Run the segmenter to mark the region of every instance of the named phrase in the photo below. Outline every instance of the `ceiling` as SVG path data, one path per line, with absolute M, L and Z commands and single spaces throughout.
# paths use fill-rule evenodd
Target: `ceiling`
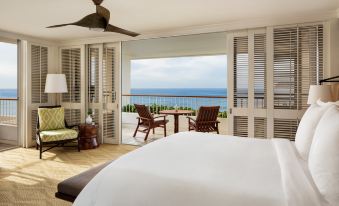
M 170 31 L 178 30 L 190 27 L 220 24 L 225 24 L 229 22 L 244 21 L 254 19 L 277 18 L 281 18 L 293 16 L 304 16 L 336 11 L 339 6 L 339 0 L 227 0 L 171 0 L 167 1 L 161 0 L 105 0 L 102 5 L 110 10 L 111 14 L 111 24 L 130 30 L 144 34 L 149 34 L 153 32 Z M 0 30 L 22 34 L 52 40 L 68 40 L 82 38 L 109 36 L 115 36 L 119 38 L 120 34 L 105 33 L 92 31 L 80 27 L 72 26 L 50 29 L 44 28 L 47 26 L 57 24 L 73 22 L 78 20 L 88 14 L 95 12 L 95 8 L 91 0 L 0 0 Z

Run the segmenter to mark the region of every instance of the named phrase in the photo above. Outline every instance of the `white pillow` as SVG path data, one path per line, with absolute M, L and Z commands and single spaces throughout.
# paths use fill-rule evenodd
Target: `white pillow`
M 318 103 L 314 103 L 316 104 L 313 104 L 307 109 L 300 122 L 296 133 L 295 141 L 295 145 L 300 155 L 304 160 L 308 160 L 308 157 L 312 142 L 315 130 L 321 118 L 324 114 L 326 111 L 332 104 L 324 104 L 326 103 L 319 105 Z
M 330 203 L 334 205 L 339 205 L 339 110 L 336 105 L 332 105 L 325 113 L 319 122 L 315 132 L 311 149 L 309 157 L 309 168 L 314 181 L 317 186 L 319 190 Z

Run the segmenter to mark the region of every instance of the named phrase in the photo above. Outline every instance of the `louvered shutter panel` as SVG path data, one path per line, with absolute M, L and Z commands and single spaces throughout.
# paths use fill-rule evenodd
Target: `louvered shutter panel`
M 248 117 L 244 116 L 234 116 L 234 135 L 237 136 L 244 137 L 248 137 Z
M 65 119 L 69 125 L 76 125 L 81 123 L 82 113 L 81 114 L 82 109 L 81 102 L 82 93 L 81 82 L 81 48 L 62 48 L 61 51 L 61 72 L 66 75 L 66 79 L 68 90 L 68 92 L 62 94 L 62 104 L 65 108 Z
M 299 124 L 299 120 L 297 119 L 289 119 L 275 118 L 274 121 L 274 137 L 277 138 L 284 138 L 288 139 L 293 140 L 295 139 L 295 135 Z
M 63 102 L 74 103 L 81 103 L 81 53 L 81 49 L 79 48 L 74 48 L 70 49 L 62 49 L 61 56 L 62 54 L 62 73 L 66 75 L 67 86 L 68 88 L 68 93 L 63 93 L 62 96 L 62 100 Z
M 31 102 L 34 103 L 47 103 L 48 101 L 48 95 L 44 92 L 46 79 L 48 71 L 48 48 L 46 47 L 39 46 L 35 45 L 31 45 Z
M 307 104 L 309 85 L 316 84 L 323 78 L 323 25 L 315 25 L 299 26 L 279 28 L 274 29 L 273 35 L 274 41 L 274 109 L 279 109 L 280 113 L 286 110 L 292 110 L 301 111 L 307 109 L 308 105 Z M 274 120 L 274 137 L 279 138 L 286 138 L 294 140 L 296 131 L 299 123 L 300 115 L 289 118 L 282 118 L 275 115 Z
M 88 93 L 89 103 L 98 103 L 99 101 L 99 48 L 89 48 L 89 60 L 88 79 Z
M 299 110 L 307 108 L 308 89 L 311 84 L 316 84 L 322 78 L 323 72 L 323 25 L 312 25 L 314 26 L 291 27 L 274 29 L 274 109 L 294 109 Z
M 233 72 L 234 81 L 234 107 L 246 108 L 248 105 L 248 71 L 249 67 L 248 50 L 248 38 L 249 37 L 246 36 L 242 37 L 234 37 L 234 58 L 233 56 L 234 62 L 234 69 L 233 67 L 234 73 Z
M 116 121 L 116 116 L 115 112 L 112 107 L 116 97 L 115 96 L 115 71 L 116 67 L 115 56 L 115 48 L 105 47 L 103 51 L 103 76 L 102 89 L 103 101 L 105 102 L 105 106 L 103 116 L 103 130 L 102 135 L 104 139 L 112 139 L 117 138 L 116 135 L 115 127 Z
M 254 120 L 254 130 L 255 128 L 254 133 L 255 131 L 254 137 L 259 138 L 267 138 L 267 119 L 265 118 L 259 117 L 255 117 Z
M 254 34 L 254 107 L 257 108 L 266 108 L 267 103 L 266 92 L 266 34 Z
M 36 137 L 36 128 L 37 124 L 38 110 L 31 110 L 31 123 L 32 121 L 31 127 L 31 131 L 32 139 L 34 139 L 35 141 Z
M 116 98 L 115 95 L 115 70 L 114 72 L 115 66 L 115 49 L 113 48 L 104 48 L 103 57 L 103 94 L 105 99 L 106 97 L 106 101 L 113 103 L 114 103 Z

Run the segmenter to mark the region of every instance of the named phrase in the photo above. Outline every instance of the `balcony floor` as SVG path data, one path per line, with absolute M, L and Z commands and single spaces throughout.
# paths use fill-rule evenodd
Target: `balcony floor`
M 135 138 L 133 136 L 137 123 L 137 119 L 135 119 L 139 116 L 135 113 L 127 113 L 123 112 L 122 115 L 122 143 L 124 144 L 137 145 L 143 145 L 156 140 L 164 137 L 164 135 L 163 128 L 156 128 L 155 130 L 155 134 L 150 133 L 146 142 L 144 141 L 145 133 L 138 132 Z M 188 130 L 188 121 L 186 117 L 184 116 L 179 116 L 179 132 L 189 131 Z M 165 118 L 169 120 L 169 123 L 167 123 L 167 136 L 173 134 L 174 134 L 174 119 L 172 115 L 169 115 Z M 219 128 L 220 134 L 227 134 L 227 119 L 225 118 L 219 118 L 218 120 L 220 121 Z

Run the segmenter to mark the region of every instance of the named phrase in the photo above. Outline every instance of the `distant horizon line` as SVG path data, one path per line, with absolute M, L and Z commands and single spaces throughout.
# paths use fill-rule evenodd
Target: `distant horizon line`
M 169 88 L 150 88 L 144 87 L 146 88 L 130 88 L 133 89 L 227 89 L 227 87 L 207 87 L 195 88 L 187 87 L 173 88 L 167 87 Z

